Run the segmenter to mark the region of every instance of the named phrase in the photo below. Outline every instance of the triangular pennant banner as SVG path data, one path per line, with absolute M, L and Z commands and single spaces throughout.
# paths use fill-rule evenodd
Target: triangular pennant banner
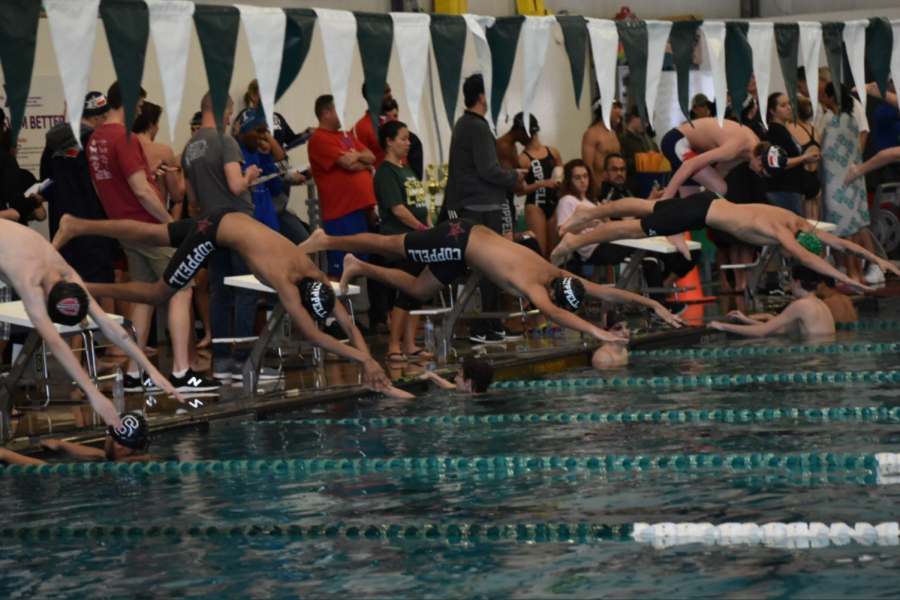
M 274 108 L 285 37 L 286 19 L 284 11 L 278 8 L 271 8 L 242 5 L 234 5 L 239 9 L 256 73 L 261 105 L 264 111 L 270 132 L 275 132 Z
M 814 71 L 818 68 L 820 55 L 822 37 L 821 36 L 821 24 L 817 22 L 800 22 L 799 25 L 800 48 L 802 53 L 805 69 Z M 810 98 L 813 110 L 813 120 L 815 120 L 818 108 L 818 85 L 808 86 L 810 93 Z
M 122 97 L 126 124 L 132 124 L 137 116 L 137 110 L 149 36 L 149 13 L 147 5 L 143 1 L 127 0 L 103 0 L 100 6 L 100 13 L 104 26 Z
M 44 0 L 44 6 L 49 22 L 51 35 L 66 99 L 69 122 L 76 140 L 80 140 L 81 121 L 89 77 L 99 11 L 99 0 Z
M 900 20 L 892 20 L 890 23 L 892 31 L 892 36 L 893 42 L 891 56 L 891 76 L 895 86 L 895 88 L 900 87 Z
M 203 55 L 217 128 L 224 127 L 224 115 L 227 105 L 234 64 L 234 59 L 240 21 L 239 11 L 232 6 L 195 5 L 194 20 Z
M 423 13 L 390 13 L 393 20 L 394 37 L 396 41 L 410 115 L 415 130 L 420 131 L 419 117 L 429 57 L 429 35 L 430 15 Z
M 365 91 L 369 113 L 373 126 L 373 131 L 377 133 L 379 129 L 379 120 L 384 92 L 393 44 L 393 21 L 389 15 L 381 13 L 355 13 L 357 28 L 357 37 L 363 70 Z
M 560 16 L 555 17 L 562 30 L 565 47 L 570 65 L 574 90 L 576 107 L 580 107 L 580 101 L 583 87 L 587 41 L 586 21 L 584 17 L 578 16 Z
M 167 117 L 171 140 L 175 140 L 175 133 L 183 98 L 191 35 L 194 7 L 193 2 L 181 0 L 145 0 L 149 10 L 149 21 L 160 71 L 167 111 Z
M 453 127 L 455 123 L 455 114 L 459 91 L 465 47 L 467 23 L 463 17 L 454 15 L 433 14 L 430 20 L 430 30 L 434 55 L 440 82 L 443 102 L 449 125 Z
M 890 23 L 883 17 L 871 18 L 866 33 L 866 61 L 877 84 L 882 97 L 886 95 L 890 68 L 891 49 L 895 43 Z M 859 95 L 864 96 L 864 92 L 860 90 Z
M 281 65 L 275 99 L 276 103 L 284 95 L 298 75 L 305 61 L 311 45 L 316 18 L 316 14 L 312 9 L 294 8 L 283 9 L 286 19 L 285 37 Z
M 752 53 L 747 36 L 749 29 L 747 22 L 735 21 L 726 22 L 725 54 L 726 72 L 726 78 L 728 90 L 738 123 L 741 123 L 741 115 L 744 103 L 747 97 L 747 88 L 753 71 L 752 58 Z
M 799 30 L 797 23 L 781 23 L 774 23 L 774 31 L 777 51 L 782 74 L 785 84 L 785 90 L 795 114 L 797 114 L 797 76 L 798 64 Z M 817 90 L 815 73 L 807 73 L 809 87 Z
M 677 77 L 679 105 L 685 118 L 690 122 L 690 91 L 689 87 L 690 77 L 690 68 L 692 63 L 697 34 L 697 30 L 703 22 L 693 19 L 674 22 L 669 37 L 673 53 Z
M 844 22 L 824 22 L 822 25 L 822 39 L 828 65 L 833 81 L 843 83 L 843 38 Z M 806 75 L 808 84 L 815 82 L 818 74 L 807 68 Z M 836 94 L 837 107 L 841 108 L 841 94 Z
M 726 29 L 724 23 L 720 21 L 705 21 L 701 27 L 709 54 L 714 88 L 717 113 L 716 117 L 720 125 L 723 126 L 727 103 L 727 87 L 724 50 Z M 739 111 L 741 107 L 735 107 L 735 111 Z
M 617 26 L 613 21 L 596 19 L 587 19 L 587 27 L 591 42 L 591 47 L 599 93 L 599 99 L 603 121 L 607 128 L 611 130 L 610 114 L 615 95 L 617 52 L 619 40 Z
M 652 127 L 665 52 L 672 25 L 669 21 L 652 21 L 647 21 L 648 45 L 648 55 L 646 81 L 646 95 L 645 102 L 647 109 L 647 119 Z
M 336 111 L 344 129 L 348 128 L 344 123 L 344 114 L 347 96 L 347 90 L 352 63 L 352 59 L 357 33 L 357 24 L 354 15 L 348 11 L 316 8 L 324 49 L 327 69 Z
M 468 14 L 463 16 L 469 30 L 472 34 L 476 49 L 476 54 L 478 58 L 484 80 L 485 94 L 489 116 L 488 121 L 494 127 L 495 123 L 491 118 L 493 114 L 492 109 L 493 64 L 491 56 L 491 50 L 487 39 L 486 30 L 494 24 L 495 20 L 493 17 L 487 17 Z
M 635 95 L 634 100 L 637 105 L 642 122 L 647 123 L 646 89 L 648 49 L 648 36 L 646 22 L 637 20 L 620 20 L 615 22 L 621 42 L 624 48 L 626 58 L 631 74 L 632 85 Z M 608 110 L 604 110 L 604 119 L 608 127 Z
M 23 120 L 34 64 L 37 32 L 40 13 L 40 0 L 6 0 L 1 3 L 3 17 L 0 21 L 0 62 L 2 66 L 8 106 L 10 113 L 12 140 L 16 139 Z
M 747 36 L 748 42 L 752 50 L 752 56 L 753 68 L 756 81 L 761 114 L 763 117 L 767 114 L 771 69 L 772 51 L 774 35 L 774 28 L 772 23 L 751 22 L 748 27 Z
M 555 18 L 551 16 L 543 17 L 535 17 L 527 16 L 523 28 L 524 35 L 523 42 L 524 55 L 523 80 L 523 111 L 524 123 L 530 123 L 530 111 L 546 58 L 551 29 L 551 25 L 555 22 Z
M 844 34 L 844 41 L 849 65 L 854 84 L 863 89 L 865 84 L 865 31 L 869 24 L 869 20 L 853 20 L 845 23 Z M 859 97 L 864 113 L 866 105 L 866 93 L 860 93 Z M 810 86 L 810 92 L 812 97 L 814 86 Z M 836 88 L 836 94 L 841 93 Z M 847 79 L 845 73 L 844 83 Z M 835 76 L 832 74 L 833 81 Z
M 487 40 L 491 50 L 492 72 L 491 97 L 490 105 L 492 121 L 495 129 L 506 92 L 511 78 L 520 33 L 525 17 L 518 16 L 498 17 L 493 26 L 486 31 Z

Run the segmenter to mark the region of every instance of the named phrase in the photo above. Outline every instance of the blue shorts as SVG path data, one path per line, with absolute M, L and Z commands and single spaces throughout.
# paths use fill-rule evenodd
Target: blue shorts
M 360 209 L 336 219 L 323 221 L 323 230 L 330 236 L 346 236 L 369 232 L 366 210 Z M 343 261 L 347 252 L 334 250 L 327 250 L 328 266 L 328 275 L 342 276 L 343 272 Z M 356 257 L 368 263 L 369 257 L 367 253 L 353 253 Z

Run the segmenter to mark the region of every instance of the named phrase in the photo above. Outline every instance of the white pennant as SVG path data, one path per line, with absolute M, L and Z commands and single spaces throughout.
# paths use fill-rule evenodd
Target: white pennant
M 616 26 L 613 21 L 588 18 L 587 27 L 591 43 L 591 47 L 600 96 L 599 100 L 602 113 L 603 120 L 607 128 L 611 130 L 610 119 L 610 113 L 615 94 L 616 78 L 616 70 L 619 39 Z
M 249 47 L 257 77 L 261 103 L 264 108 L 269 131 L 275 132 L 274 112 L 275 98 L 282 60 L 286 26 L 286 16 L 282 9 L 242 5 L 237 4 L 247 37 Z
M 803 63 L 808 77 L 812 77 L 818 72 L 820 52 L 822 40 L 821 32 L 822 28 L 820 22 L 798 22 L 800 37 L 800 51 L 803 58 Z M 810 98 L 812 105 L 814 122 L 818 109 L 818 87 L 815 85 L 809 85 Z M 817 78 L 811 80 L 815 82 Z
M 341 129 L 348 129 L 344 124 L 344 116 L 350 72 L 353 61 L 353 55 L 356 48 L 357 26 L 355 16 L 349 11 L 315 8 L 324 46 L 326 63 L 335 106 L 336 112 L 341 121 Z
M 182 0 L 145 0 L 149 10 L 149 22 L 161 75 L 164 96 L 168 114 L 167 118 L 171 140 L 175 141 L 175 133 L 183 99 L 191 33 L 193 25 L 194 3 Z
M 69 122 L 76 140 L 80 144 L 80 130 L 85 98 L 89 79 L 99 11 L 99 0 L 44 0 L 44 7 L 48 17 L 52 40 L 66 99 Z
M 900 89 L 900 20 L 892 20 L 890 21 L 893 37 L 893 42 L 891 58 L 891 76 L 894 83 L 895 89 Z
M 866 109 L 865 78 L 865 67 L 864 63 L 865 49 L 865 31 L 869 24 L 869 20 L 853 20 L 845 23 L 843 35 L 850 69 L 855 83 L 860 91 L 859 98 L 864 114 Z M 839 85 L 841 81 L 835 81 L 835 74 L 831 74 L 836 93 L 840 93 Z M 801 36 L 802 34 L 802 23 L 801 25 Z
M 723 126 L 727 103 L 727 84 L 725 66 L 725 55 L 724 46 L 726 31 L 724 22 L 718 21 L 705 21 L 701 26 L 702 31 L 709 54 L 714 87 L 717 113 L 716 117 L 720 125 Z
M 543 68 L 545 64 L 551 27 L 556 21 L 555 17 L 551 16 L 540 17 L 526 16 L 523 26 L 524 71 L 523 84 L 523 122 L 528 130 L 530 119 L 530 111 Z
M 767 115 L 772 56 L 772 51 L 774 36 L 774 23 L 768 23 L 750 22 L 747 37 L 752 53 L 752 61 L 760 105 L 759 110 L 762 115 Z
M 430 43 L 430 16 L 425 13 L 390 13 L 393 21 L 395 39 L 411 118 L 416 130 L 420 132 L 419 118 L 425 79 L 429 59 Z
M 648 20 L 646 24 L 648 37 L 648 56 L 646 72 L 645 101 L 648 122 L 653 126 L 653 120 L 666 47 L 673 22 Z
M 487 106 L 486 120 L 491 124 L 492 128 L 496 129 L 496 125 L 493 121 L 493 115 L 491 107 L 492 65 L 492 58 L 490 48 L 486 38 L 486 29 L 494 25 L 496 18 L 469 14 L 464 14 L 463 16 L 470 31 L 472 33 L 484 81 L 485 95 Z

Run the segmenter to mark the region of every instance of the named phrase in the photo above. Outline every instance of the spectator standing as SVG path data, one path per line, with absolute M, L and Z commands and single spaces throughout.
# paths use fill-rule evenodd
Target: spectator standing
M 701 93 L 694 96 L 691 102 L 689 114 L 691 120 L 695 119 L 711 117 L 713 114 L 712 108 L 716 105 L 710 101 L 706 95 Z
M 162 113 L 162 107 L 146 101 L 142 107 L 140 115 L 136 118 L 132 131 L 141 142 L 152 172 L 157 173 L 156 182 L 158 189 L 170 212 L 174 206 L 182 205 L 185 195 L 183 174 L 171 146 L 154 141 L 159 131 L 159 123 Z
M 598 184 L 602 182 L 605 176 L 603 167 L 606 155 L 620 153 L 620 143 L 616 133 L 622 121 L 622 104 L 618 101 L 613 101 L 610 117 L 610 124 L 611 130 L 607 128 L 603 120 L 599 97 L 593 104 L 594 116 L 594 122 L 583 135 L 582 142 L 582 159 L 592 170 L 593 178 Z
M 820 147 L 819 138 L 816 130 L 812 123 L 812 103 L 806 96 L 800 95 L 798 99 L 798 112 L 796 122 L 789 121 L 784 125 L 800 144 L 804 155 L 820 155 Z M 802 173 L 803 181 L 802 188 L 804 212 L 804 217 L 809 219 L 818 220 L 820 213 L 819 204 L 821 189 L 818 171 L 818 159 L 804 165 Z
M 778 91 L 769 96 L 767 117 L 769 142 L 786 150 L 787 158 L 785 171 L 777 177 L 771 179 L 767 184 L 767 196 L 769 204 L 793 212 L 799 216 L 804 216 L 803 198 L 805 165 L 818 162 L 819 156 L 815 153 L 804 154 L 802 145 L 786 127 L 794 121 L 793 111 L 787 95 Z
M 410 165 L 403 164 L 402 160 L 409 152 L 411 145 L 408 128 L 404 123 L 394 120 L 386 122 L 380 129 L 380 145 L 385 148 L 385 159 L 376 171 L 374 179 L 374 187 L 381 217 L 381 233 L 385 235 L 398 235 L 429 228 L 428 203 L 424 188 Z M 410 358 L 432 359 L 432 355 L 417 347 L 415 341 L 419 317 L 410 315 L 408 311 L 421 309 L 421 302 L 401 291 L 394 305 L 390 325 L 390 339 L 387 358 L 389 362 L 404 362 Z M 398 269 L 417 277 L 424 268 L 423 264 L 403 259 L 390 259 L 387 266 Z
M 253 165 L 257 168 L 260 176 L 277 175 L 278 171 L 271 151 L 264 154 L 259 152 L 260 141 L 265 140 L 269 149 L 280 153 L 283 159 L 283 152 L 269 133 L 267 125 L 255 109 L 250 109 L 243 112 L 239 120 L 239 129 L 238 142 L 244 158 L 242 166 L 244 172 Z M 251 186 L 251 197 L 254 204 L 254 219 L 276 231 L 280 231 L 279 224 L 273 198 L 282 192 L 282 182 L 279 177 L 275 177 L 265 182 Z
M 816 130 L 822 134 L 826 125 L 831 121 L 831 117 L 836 113 L 828 106 L 824 100 L 826 93 L 825 88 L 832 80 L 831 70 L 827 67 L 819 67 L 818 72 L 818 96 L 820 107 L 814 125 Z M 860 148 L 865 148 L 870 130 L 866 113 L 860 101 L 848 92 L 847 97 L 851 104 L 851 111 L 859 132 L 859 142 Z M 798 71 L 798 91 L 809 98 L 809 93 L 805 71 L 802 72 L 802 79 L 800 71 L 801 67 Z
M 497 138 L 496 142 L 499 165 L 503 169 L 514 169 L 519 168 L 519 152 L 518 145 L 524 146 L 528 140 L 528 133 L 524 127 L 518 127 L 514 124 L 507 133 Z M 506 190 L 506 202 L 503 213 L 502 233 L 509 239 L 513 239 L 516 232 L 518 223 L 515 199 L 516 195 L 524 195 L 524 180 Z
M 414 133 L 409 131 L 410 147 L 408 155 L 404 158 L 402 162 L 409 165 L 413 170 L 419 180 L 422 181 L 424 176 L 424 150 L 423 145 L 419 137 Z M 399 108 L 396 99 L 392 99 L 384 105 L 385 112 L 382 114 L 385 122 L 399 119 Z
M 626 186 L 632 190 L 638 190 L 638 181 L 635 156 L 639 153 L 659 152 L 659 148 L 655 141 L 647 134 L 636 105 L 633 105 L 627 116 L 624 131 L 619 136 L 621 154 L 625 161 L 627 170 Z
M 369 110 L 368 109 L 353 127 L 353 135 L 374 155 L 375 160 L 372 166 L 376 168 L 380 165 L 385 155 L 385 151 L 380 145 L 378 132 L 375 130 Z M 382 98 L 382 109 L 379 116 L 379 124 L 383 125 L 387 118 L 382 119 L 381 115 L 390 109 L 390 104 L 393 100 L 392 92 L 389 84 L 386 83 Z M 362 90 L 362 94 L 368 105 L 368 99 L 366 96 L 366 86 L 363 82 Z
M 282 148 L 295 142 L 299 138 L 307 132 L 296 134 L 282 114 L 275 112 L 273 114 L 274 130 L 272 136 Z M 257 80 L 253 79 L 249 84 L 247 90 L 242 98 L 243 106 L 236 119 L 234 124 L 235 128 L 235 133 L 237 133 L 238 122 L 242 119 L 244 112 L 251 109 L 259 110 L 261 106 L 259 89 Z
M 226 106 L 223 123 L 216 123 L 211 95 L 208 91 L 201 101 L 201 126 L 188 142 L 182 154 L 182 167 L 186 181 L 186 191 L 190 205 L 200 212 L 205 212 L 218 208 L 229 208 L 253 216 L 254 208 L 249 187 L 258 179 L 259 169 L 253 165 L 242 172 L 243 155 L 235 138 L 221 132 L 218 127 L 227 128 L 234 107 L 230 97 Z M 252 337 L 259 293 L 250 290 L 234 289 L 224 284 L 225 277 L 250 274 L 250 270 L 236 252 L 220 248 L 209 258 L 210 300 L 210 328 L 213 339 L 232 337 L 232 300 L 234 299 L 233 336 L 238 337 Z M 213 375 L 216 379 L 242 381 L 243 364 L 248 356 L 247 349 L 238 348 L 232 353 L 227 343 L 212 343 Z M 260 374 L 260 381 L 277 379 L 280 375 L 272 369 L 263 368 Z
M 452 218 L 465 218 L 472 219 L 498 233 L 503 234 L 504 207 L 508 213 L 506 191 L 524 179 L 525 169 L 503 169 L 499 163 L 496 140 L 485 116 L 487 109 L 483 76 L 476 73 L 465 80 L 463 88 L 465 111 L 455 124 L 450 147 L 448 180 L 443 209 Z M 499 319 L 483 320 L 470 321 L 470 340 L 479 343 L 503 343 L 505 334 Z M 485 279 L 481 285 L 482 307 L 484 311 L 497 311 L 499 304 L 499 288 Z
M 130 135 L 119 85 L 115 81 L 107 93 L 109 108 L 107 120 L 95 130 L 87 147 L 87 156 L 91 179 L 106 213 L 110 219 L 128 219 L 148 223 L 170 223 L 171 218 L 156 187 L 143 146 L 137 136 Z M 187 287 L 171 298 L 168 305 L 168 325 L 172 341 L 173 367 L 170 382 L 179 391 L 210 391 L 219 387 L 217 383 L 200 377 L 190 368 L 188 348 L 190 329 L 191 288 Z M 128 260 L 132 280 L 153 284 L 162 276 L 175 252 L 174 248 L 158 248 L 136 243 L 121 242 Z M 138 335 L 139 347 L 145 347 L 154 307 L 136 303 L 132 310 L 131 318 Z M 148 376 L 140 372 L 136 361 L 130 360 L 125 379 L 125 391 L 159 390 Z M 138 115 L 146 93 L 141 88 Z
M 522 192 L 526 195 L 525 210 L 526 228 L 534 234 L 545 258 L 549 257 L 550 252 L 558 240 L 557 231 L 556 210 L 560 180 L 555 178 L 554 173 L 558 167 L 562 168 L 562 159 L 557 149 L 542 144 L 539 138 L 540 127 L 537 119 L 532 113 L 527 129 L 525 125 L 523 112 L 514 116 L 513 129 L 523 135 L 525 142 L 523 151 L 518 158 L 518 167 L 527 169 Z

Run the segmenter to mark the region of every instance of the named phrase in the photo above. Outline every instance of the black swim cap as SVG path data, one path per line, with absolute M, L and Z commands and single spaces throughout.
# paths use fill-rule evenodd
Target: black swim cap
M 321 321 L 325 321 L 331 314 L 335 306 L 336 298 L 333 288 L 330 284 L 315 280 L 311 278 L 304 278 L 299 285 L 302 305 L 310 314 L 315 319 Z
M 787 168 L 788 156 L 786 151 L 778 146 L 771 145 L 762 157 L 763 166 L 767 174 L 771 177 L 778 176 Z
M 110 426 L 107 431 L 107 435 L 111 437 L 115 442 L 122 446 L 136 450 L 146 451 L 149 446 L 149 426 L 147 420 L 143 415 L 136 413 L 121 413 L 122 426 L 118 428 Z
M 617 311 L 609 311 L 606 316 L 606 324 L 605 329 L 610 330 L 618 324 L 622 322 L 627 322 L 627 318 L 621 313 Z
M 571 277 L 564 277 L 562 278 L 556 278 L 551 282 L 551 286 L 555 293 L 554 303 L 559 307 L 571 312 L 577 311 L 583 302 L 585 295 L 585 288 L 583 283 L 578 279 Z
M 89 299 L 87 292 L 81 285 L 71 282 L 59 281 L 51 288 L 47 302 L 47 311 L 52 322 L 67 326 L 75 326 L 85 319 L 88 313 Z

